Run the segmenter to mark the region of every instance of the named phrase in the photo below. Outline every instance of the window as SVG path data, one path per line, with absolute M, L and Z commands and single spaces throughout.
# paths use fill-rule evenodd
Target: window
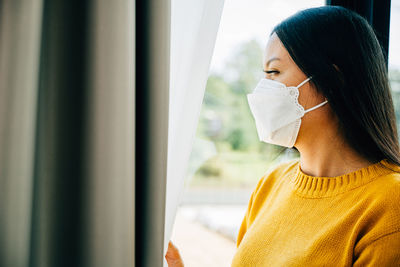
M 324 5 L 325 0 L 296 0 L 284 1 L 272 0 L 268 1 L 258 0 L 247 1 L 233 0 L 226 0 L 218 33 L 195 140 L 190 160 L 182 203 L 179 208 L 171 238 L 179 249 L 187 266 L 228 266 L 236 249 L 235 243 L 237 232 L 243 217 L 251 192 L 263 174 L 273 162 L 299 156 L 294 151 L 259 141 L 253 118 L 248 107 L 246 95 L 253 90 L 259 79 L 263 77 L 262 66 L 263 50 L 273 27 L 282 20 L 301 9 Z
M 389 76 L 393 99 L 395 107 L 396 116 L 397 122 L 397 127 L 400 131 L 400 51 L 397 49 L 400 45 L 400 32 L 397 30 L 400 25 L 400 0 L 392 0 L 391 7 L 390 29 L 389 44 L 389 55 L 388 59 L 389 65 Z M 400 139 L 400 133 L 398 133 L 399 137 Z

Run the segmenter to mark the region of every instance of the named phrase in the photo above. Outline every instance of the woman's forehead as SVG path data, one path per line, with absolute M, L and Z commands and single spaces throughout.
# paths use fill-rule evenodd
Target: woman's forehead
M 291 60 L 289 54 L 282 43 L 278 37 L 275 33 L 273 33 L 268 40 L 268 41 L 263 52 L 263 66 L 268 67 L 268 63 L 277 62 L 282 63 L 286 63 Z

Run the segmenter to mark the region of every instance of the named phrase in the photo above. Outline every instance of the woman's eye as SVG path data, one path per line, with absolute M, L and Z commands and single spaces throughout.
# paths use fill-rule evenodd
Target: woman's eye
M 280 71 L 272 70 L 268 70 L 264 71 L 265 73 L 270 74 L 278 74 L 279 72 Z

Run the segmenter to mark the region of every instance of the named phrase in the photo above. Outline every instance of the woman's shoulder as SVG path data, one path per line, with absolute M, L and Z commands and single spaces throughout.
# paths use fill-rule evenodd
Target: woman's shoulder
M 385 159 L 380 162 L 381 164 L 379 168 L 383 170 L 375 179 L 370 182 L 369 188 L 373 193 L 375 198 L 381 201 L 386 201 L 393 202 L 394 200 L 398 200 L 400 204 L 400 166 L 394 164 Z
M 362 189 L 362 195 L 358 195 L 358 202 L 364 207 L 365 213 L 359 217 L 362 222 L 364 235 L 358 242 L 358 248 L 364 247 L 378 239 L 391 233 L 400 232 L 400 167 L 396 165 L 384 161 L 382 162 L 385 167 L 389 167 L 385 173 L 377 177 L 363 188 Z
M 257 194 L 258 190 L 259 192 L 261 188 L 270 188 L 276 183 L 278 179 L 281 179 L 285 177 L 290 174 L 295 172 L 299 162 L 299 158 L 294 158 L 296 159 L 291 159 L 272 163 L 264 173 L 259 180 L 254 190 L 253 194 Z

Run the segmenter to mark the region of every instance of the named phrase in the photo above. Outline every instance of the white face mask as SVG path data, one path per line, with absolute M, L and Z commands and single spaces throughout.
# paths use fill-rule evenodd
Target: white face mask
M 311 76 L 295 87 L 288 87 L 282 83 L 269 79 L 261 79 L 252 93 L 247 95 L 249 106 L 254 117 L 258 134 L 260 141 L 287 147 L 293 147 L 297 138 L 301 122 L 301 118 L 308 112 L 322 106 L 328 102 L 327 100 L 313 107 L 306 110 L 299 104 L 298 100 L 299 92 L 298 88 L 311 79 Z

